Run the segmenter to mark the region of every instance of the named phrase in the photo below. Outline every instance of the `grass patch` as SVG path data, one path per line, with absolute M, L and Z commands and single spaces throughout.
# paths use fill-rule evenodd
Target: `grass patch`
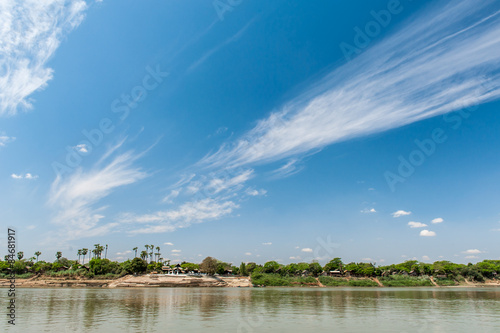
M 434 286 L 428 277 L 419 277 L 399 275 L 391 275 L 393 276 L 383 277 L 379 278 L 379 280 L 384 286 L 391 287 L 404 287 L 409 286 L 413 287 L 424 286 Z
M 35 275 L 32 273 L 25 273 L 21 274 L 15 274 L 15 278 L 18 279 L 27 279 L 32 277 Z M 0 273 L 0 278 L 6 279 L 10 278 L 11 275 L 10 274 L 6 274 L 2 273 L 1 275 Z
M 349 280 L 348 285 L 354 287 L 378 287 L 378 284 L 374 281 L 369 279 L 351 280 L 353 279 Z
M 455 280 L 449 279 L 435 279 L 435 282 L 440 286 L 453 286 L 457 284 Z
M 251 276 L 251 280 L 253 284 L 259 285 L 272 286 L 289 286 L 291 285 L 291 281 L 287 278 L 283 277 L 278 274 L 253 273 Z
M 343 278 L 332 277 L 326 276 L 321 276 L 320 275 L 319 280 L 323 285 L 328 286 L 349 286 L 349 282 L 347 279 Z

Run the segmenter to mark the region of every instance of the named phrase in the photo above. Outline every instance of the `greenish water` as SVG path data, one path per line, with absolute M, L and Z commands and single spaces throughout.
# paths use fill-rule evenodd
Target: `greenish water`
M 305 332 L 324 331 L 347 332 L 500 332 L 500 288 L 330 288 L 148 288 L 126 289 L 79 289 L 60 288 L 56 289 L 17 289 L 16 327 L 9 327 L 5 318 L 0 326 L 1 331 L 40 332 L 277 332 Z M 0 289 L 2 304 L 7 305 L 7 289 Z

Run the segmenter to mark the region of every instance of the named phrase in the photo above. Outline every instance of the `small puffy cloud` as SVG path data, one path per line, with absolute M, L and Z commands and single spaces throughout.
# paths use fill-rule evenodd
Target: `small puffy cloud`
M 272 242 L 264 242 L 266 243 L 262 243 L 262 245 L 272 245 Z
M 262 189 L 258 190 L 249 188 L 245 191 L 247 195 L 252 196 L 261 196 L 266 194 L 267 192 L 267 190 Z
M 442 218 L 436 218 L 431 221 L 434 225 L 435 224 L 444 222 L 444 219 Z
M 470 255 L 471 256 L 466 256 L 465 259 L 478 259 L 479 257 L 478 256 Z
M 310 248 L 304 248 L 300 251 L 310 253 L 314 251 Z
M 79 144 L 75 146 L 72 148 L 79 152 L 83 153 L 87 153 L 89 152 L 88 147 L 86 144 Z
M 170 242 L 165 242 L 164 245 L 173 246 L 174 244 Z
M 253 254 L 250 252 L 246 252 L 245 254 L 246 256 L 250 256 Z
M 362 258 L 361 261 L 366 262 L 372 262 L 375 261 L 371 258 Z
M 175 249 L 170 252 L 175 253 L 180 253 L 181 251 L 182 250 Z
M 13 174 L 15 173 L 11 174 L 11 178 L 16 179 L 27 179 L 31 180 L 39 178 L 38 177 L 38 175 L 34 175 L 30 173 L 22 174 Z
M 436 233 L 433 231 L 426 230 L 422 230 L 420 233 L 420 236 L 427 237 L 432 237 L 436 236 Z
M 6 135 L 2 132 L 0 132 L 0 147 L 2 147 L 6 146 L 6 144 L 15 140 L 17 138 L 13 137 L 10 137 Z
M 392 214 L 393 217 L 396 218 L 403 216 L 406 216 L 411 214 L 411 212 L 409 211 L 399 210 L 393 213 Z
M 295 249 L 299 249 L 300 247 L 299 246 L 295 246 Z
M 413 221 L 409 222 L 408 221 L 408 226 L 410 226 L 410 228 L 419 228 L 426 227 L 427 225 L 420 222 L 416 222 Z
M 422 260 L 427 261 L 431 260 L 430 259 L 428 256 L 424 255 L 423 257 L 422 255 Z
M 299 260 L 302 258 L 299 256 L 290 256 L 289 259 L 292 260 Z
M 121 256 L 131 253 L 133 251 L 127 250 L 123 252 L 117 252 L 116 255 Z
M 366 208 L 364 209 L 360 212 L 365 213 L 376 213 L 376 210 L 373 208 L 370 209 Z
M 483 253 L 483 252 L 477 249 L 471 249 L 464 251 L 461 253 L 468 254 L 479 254 Z

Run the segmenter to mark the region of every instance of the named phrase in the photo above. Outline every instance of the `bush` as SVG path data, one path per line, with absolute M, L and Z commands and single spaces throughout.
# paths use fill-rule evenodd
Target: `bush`
M 343 278 L 338 278 L 326 276 L 321 276 L 318 278 L 321 283 L 326 286 L 347 286 L 349 285 L 349 281 L 347 279 Z
M 391 276 L 379 278 L 379 280 L 384 286 L 391 287 L 396 287 L 417 286 L 433 286 L 433 285 L 429 278 L 424 276 L 420 277 L 407 276 L 401 275 L 391 275 Z
M 280 276 L 279 274 L 275 274 L 253 273 L 251 276 L 251 280 L 253 284 L 259 285 L 272 286 L 290 286 L 291 282 L 289 278 L 285 278 Z
M 349 280 L 348 285 L 354 287 L 378 287 L 378 285 L 375 281 L 367 279 L 362 279 L 358 280 Z

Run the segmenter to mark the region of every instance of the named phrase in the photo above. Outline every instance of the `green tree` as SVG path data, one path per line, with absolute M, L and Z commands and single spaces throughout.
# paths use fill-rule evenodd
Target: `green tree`
M 337 257 L 328 262 L 324 267 L 324 271 L 330 272 L 328 271 L 333 271 L 337 270 L 342 271 L 343 265 L 342 259 Z
M 264 264 L 263 271 L 265 273 L 276 273 L 279 268 L 280 268 L 280 264 L 278 262 L 274 261 L 269 261 Z
M 239 270 L 239 275 L 244 276 L 248 276 L 248 274 L 245 263 L 243 262 L 241 262 Z
M 137 257 L 137 253 L 138 247 L 134 247 L 133 250 L 135 253 L 135 257 Z
M 80 249 L 79 248 L 77 252 L 78 258 L 78 262 L 80 262 L 80 258 L 82 254 L 82 250 Z
M 313 276 L 317 277 L 323 271 L 322 267 L 319 263 L 315 262 L 314 262 L 310 264 L 308 270 Z
M 39 257 L 42 253 L 39 251 L 38 251 L 34 253 L 36 257 L 36 261 L 38 262 L 38 259 Z
M 58 262 L 61 257 L 62 257 L 62 253 L 63 252 L 59 251 L 55 253 L 57 254 L 55 255 L 57 259 Z
M 21 260 L 24 256 L 24 252 L 20 251 L 17 253 L 18 260 Z

